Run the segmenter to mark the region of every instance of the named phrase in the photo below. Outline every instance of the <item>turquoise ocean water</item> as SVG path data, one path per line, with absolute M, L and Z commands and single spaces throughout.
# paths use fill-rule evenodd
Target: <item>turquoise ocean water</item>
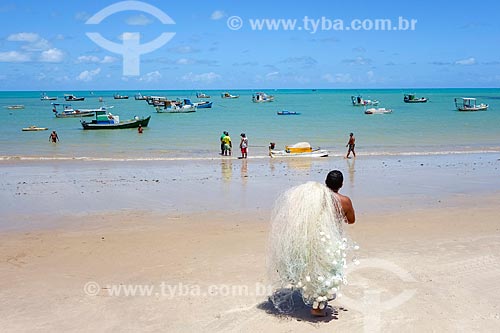
M 357 140 L 356 150 L 359 155 L 392 155 L 481 152 L 486 151 L 500 151 L 500 89 L 418 89 L 414 90 L 394 89 L 372 90 L 264 90 L 275 97 L 275 102 L 258 104 L 251 102 L 253 90 L 232 90 L 232 94 L 240 95 L 240 99 L 221 99 L 220 94 L 224 91 L 205 91 L 214 103 L 213 108 L 186 114 L 159 114 L 144 101 L 137 101 L 132 97 L 137 93 L 166 96 L 170 99 L 189 97 L 196 102 L 195 91 L 119 91 L 120 95 L 130 95 L 129 100 L 113 100 L 114 91 L 75 92 L 47 91 L 48 96 L 58 96 L 57 102 L 64 103 L 63 94 L 68 93 L 86 97 L 85 102 L 72 102 L 73 108 L 92 108 L 100 106 L 99 97 L 103 98 L 106 105 L 115 107 L 110 111 L 124 120 L 137 116 L 152 116 L 149 126 L 141 136 L 136 129 L 84 131 L 78 118 L 55 119 L 50 101 L 40 101 L 40 92 L 0 92 L 0 110 L 2 114 L 3 126 L 0 136 L 0 155 L 3 160 L 15 157 L 42 159 L 88 158 L 93 159 L 146 159 L 209 158 L 219 156 L 219 138 L 222 131 L 228 130 L 237 149 L 240 133 L 245 131 L 250 141 L 249 156 L 266 156 L 269 142 L 275 142 L 278 148 L 301 141 L 308 141 L 313 145 L 329 150 L 334 157 L 345 154 L 349 132 L 354 132 Z M 350 96 L 360 94 L 366 99 L 376 99 L 380 101 L 379 107 L 393 108 L 393 113 L 385 115 L 365 115 L 362 107 L 351 106 Z M 478 101 L 489 104 L 489 110 L 480 112 L 457 112 L 454 106 L 454 97 L 476 97 Z M 50 131 L 34 132 L 21 132 L 22 128 L 32 125 L 58 131 L 61 142 L 57 144 L 50 144 L 48 138 Z M 403 102 L 404 93 L 410 92 L 429 98 L 429 103 L 407 104 Z M 301 112 L 299 116 L 279 116 L 275 113 L 282 110 Z M 22 104 L 26 108 L 19 110 L 8 110 L 7 105 Z

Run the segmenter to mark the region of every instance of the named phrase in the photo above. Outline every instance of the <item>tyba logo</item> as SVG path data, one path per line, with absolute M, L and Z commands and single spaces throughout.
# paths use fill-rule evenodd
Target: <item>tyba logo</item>
M 111 52 L 123 55 L 123 75 L 130 76 L 136 76 L 140 75 L 140 55 L 152 52 L 166 44 L 174 37 L 175 33 L 169 32 L 164 32 L 155 39 L 150 42 L 144 44 L 140 44 L 140 33 L 136 32 L 124 32 L 122 36 L 122 44 L 115 43 L 104 38 L 100 33 L 94 32 L 87 32 L 86 35 L 94 42 L 101 47 Z M 147 13 L 157 18 L 163 24 L 175 24 L 175 22 L 165 13 L 156 7 L 140 1 L 123 1 L 111 5 L 101 10 L 86 21 L 86 24 L 100 24 L 106 18 L 114 14 L 124 11 L 139 11 Z

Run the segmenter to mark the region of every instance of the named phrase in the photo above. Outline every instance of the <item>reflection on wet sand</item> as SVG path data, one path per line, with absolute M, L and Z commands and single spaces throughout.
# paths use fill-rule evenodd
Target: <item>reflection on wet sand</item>
M 222 159 L 221 162 L 221 171 L 222 179 L 227 182 L 230 182 L 232 177 L 232 160 L 230 159 Z
M 242 159 L 241 170 L 242 185 L 246 185 L 248 180 L 248 160 L 246 159 Z
M 285 167 L 290 170 L 303 171 L 310 171 L 312 167 L 313 163 L 312 159 L 306 158 L 285 158 L 281 159 L 271 159 L 270 162 L 270 167 L 272 172 L 277 167 Z
M 354 187 L 354 183 L 355 165 L 355 158 L 351 159 L 345 159 L 347 165 L 347 169 L 349 177 L 349 185 L 352 189 Z

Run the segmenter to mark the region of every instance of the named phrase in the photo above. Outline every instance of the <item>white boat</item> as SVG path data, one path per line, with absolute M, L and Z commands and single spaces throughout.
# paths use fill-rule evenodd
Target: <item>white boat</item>
M 357 95 L 359 96 L 351 96 L 351 101 L 354 107 L 355 106 L 364 106 L 371 105 L 375 106 L 379 104 L 379 101 L 375 100 L 363 99 L 361 95 Z
M 24 128 L 22 128 L 22 131 L 44 131 L 49 129 L 45 127 L 38 127 L 34 125 Z
M 387 114 L 392 113 L 392 109 L 380 108 L 369 108 L 364 111 L 365 114 Z
M 169 105 L 164 107 L 162 106 L 156 106 L 156 112 L 159 113 L 187 113 L 196 112 L 197 107 L 195 106 L 197 105 L 179 105 L 172 103 Z
M 109 109 L 113 108 L 113 106 L 108 107 L 102 106 L 100 108 L 92 109 L 74 109 L 70 104 L 66 104 L 52 103 L 53 107 L 53 111 L 55 114 L 56 118 L 77 118 L 94 116 L 97 111 L 106 111 Z M 63 110 L 59 112 L 58 107 L 61 106 Z
M 46 93 L 42 93 L 40 99 L 40 100 L 44 101 L 48 101 L 57 100 L 57 97 L 49 97 Z
M 271 143 L 269 147 L 269 154 L 271 158 L 284 157 L 307 157 L 311 158 L 322 157 L 327 157 L 329 153 L 325 150 L 318 148 L 314 148 L 307 142 L 300 142 L 293 145 L 286 146 L 284 150 L 275 150 L 275 143 Z
M 267 93 L 261 92 L 257 92 L 252 96 L 252 100 L 254 103 L 258 103 L 273 102 L 274 100 L 274 96 L 270 95 L 265 94 Z
M 201 92 L 200 92 L 196 94 L 196 97 L 201 99 L 202 98 L 210 98 L 211 96 Z
M 6 106 L 6 108 L 12 110 L 23 109 L 26 107 L 23 105 L 8 105 L 10 106 Z
M 480 103 L 482 104 L 477 105 L 476 102 L 476 98 L 455 98 L 455 105 L 458 111 L 483 111 L 488 109 L 488 104 Z
M 139 93 L 135 95 L 134 98 L 136 100 L 146 100 L 150 97 L 147 96 L 144 96 L 140 93 Z
M 235 99 L 241 97 L 238 95 L 233 95 L 228 92 L 225 92 L 221 94 L 221 98 L 228 99 Z

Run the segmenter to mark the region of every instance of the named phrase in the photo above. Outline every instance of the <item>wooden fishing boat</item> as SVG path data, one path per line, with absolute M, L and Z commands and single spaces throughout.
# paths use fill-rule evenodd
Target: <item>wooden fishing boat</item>
M 120 120 L 118 115 L 114 115 L 105 111 L 97 111 L 96 114 L 96 119 L 92 120 L 91 122 L 81 121 L 82 126 L 84 130 L 112 129 L 117 129 L 136 128 L 140 125 L 143 127 L 147 127 L 151 116 L 144 118 L 135 117 L 129 120 L 121 121 Z

